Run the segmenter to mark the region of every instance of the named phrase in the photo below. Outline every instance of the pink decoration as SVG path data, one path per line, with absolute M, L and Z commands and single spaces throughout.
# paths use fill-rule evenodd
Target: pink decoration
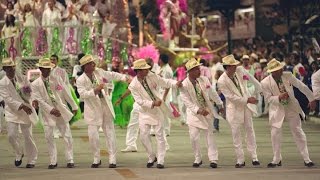
M 78 45 L 76 40 L 74 38 L 74 32 L 75 34 L 74 28 L 70 27 L 72 28 L 69 28 L 69 36 L 66 42 L 66 47 L 67 51 L 71 54 L 77 54 Z
M 108 80 L 105 78 L 103 78 L 102 81 L 104 83 L 108 83 Z
M 159 53 L 158 49 L 154 46 L 155 45 L 150 44 L 149 45 L 141 47 L 137 50 L 133 50 L 132 54 L 135 60 L 140 59 L 145 59 L 150 58 L 152 59 L 154 63 L 158 63 L 160 54 Z
M 63 86 L 59 85 L 57 85 L 56 88 L 57 91 L 62 91 L 63 90 Z
M 47 52 L 48 48 L 47 42 L 46 39 L 46 32 L 44 28 L 40 28 L 38 32 L 38 36 L 36 42 L 36 51 L 37 55 L 43 55 Z
M 15 58 L 17 55 L 17 51 L 15 47 L 14 46 L 14 37 L 11 37 L 11 42 L 8 52 L 9 50 L 9 54 L 12 59 L 15 60 Z
M 249 80 L 249 76 L 247 75 L 243 75 L 243 80 Z
M 31 89 L 30 86 L 23 86 L 22 88 L 22 92 L 25 94 L 30 94 L 31 93 Z
M 105 57 L 105 49 L 103 43 L 103 39 L 101 35 L 99 38 L 99 39 L 97 47 L 97 54 L 100 59 L 100 61 L 104 61 Z
M 178 117 L 180 117 L 180 114 L 178 110 L 175 105 L 171 102 L 170 101 L 170 106 L 171 106 L 173 113 L 172 111 L 173 116 L 177 118 Z
M 187 74 L 186 70 L 184 66 L 181 66 L 176 69 L 177 76 L 177 80 L 180 81 L 184 80 L 186 78 L 186 74 Z
M 210 54 L 201 55 L 200 58 L 202 59 L 209 60 L 213 59 L 214 56 L 213 53 L 208 53 Z M 206 52 L 210 50 L 205 47 L 200 47 L 199 50 L 201 52 Z
M 206 85 L 206 89 L 212 88 L 211 87 L 211 85 Z

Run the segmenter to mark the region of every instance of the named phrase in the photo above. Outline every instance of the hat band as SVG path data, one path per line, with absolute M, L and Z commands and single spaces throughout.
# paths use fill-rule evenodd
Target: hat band
M 279 67 L 280 64 L 278 63 L 273 65 L 268 68 L 269 70 Z
M 42 66 L 51 66 L 51 63 L 47 62 L 39 64 Z

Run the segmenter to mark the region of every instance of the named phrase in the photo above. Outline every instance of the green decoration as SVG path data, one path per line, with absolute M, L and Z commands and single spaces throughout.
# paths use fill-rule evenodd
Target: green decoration
M 123 43 L 120 51 L 120 57 L 123 62 L 126 63 L 128 62 L 128 57 L 127 46 L 124 44 Z
M 31 56 L 31 55 L 33 48 L 32 42 L 31 39 L 31 35 L 30 28 L 26 27 L 24 31 L 22 40 L 21 44 L 22 52 L 21 50 L 22 56 L 23 57 L 27 57 Z
M 107 63 L 110 63 L 112 60 L 113 54 L 112 47 L 113 49 L 112 45 L 112 41 L 108 39 L 105 44 L 105 58 Z
M 62 42 L 60 40 L 60 31 L 58 27 L 55 27 L 53 30 L 53 36 L 51 44 L 51 46 L 50 50 L 51 54 L 55 54 L 57 55 L 61 54 L 62 46 Z
M 83 31 L 83 35 L 84 34 L 80 44 L 81 44 L 81 49 L 83 53 L 88 54 L 92 54 L 93 44 L 91 39 L 90 38 L 90 31 L 89 27 L 85 27 Z

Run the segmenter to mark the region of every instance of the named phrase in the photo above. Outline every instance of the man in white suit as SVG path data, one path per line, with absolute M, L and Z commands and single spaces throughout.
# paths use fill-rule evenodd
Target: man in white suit
M 247 149 L 251 155 L 252 160 L 252 164 L 255 166 L 260 165 L 257 155 L 256 150 L 256 142 L 252 119 L 253 113 L 257 114 L 256 113 L 256 103 L 258 102 L 256 98 L 251 96 L 247 84 L 249 80 L 254 85 L 257 92 L 261 92 L 261 86 L 258 81 L 245 70 L 242 66 L 237 66 L 241 63 L 235 59 L 233 55 L 228 55 L 222 59 L 225 71 L 218 80 L 218 89 L 222 92 L 226 99 L 226 119 L 231 127 L 233 142 L 235 149 L 237 161 L 235 168 L 241 168 L 245 166 L 245 160 L 242 145 L 241 130 L 241 126 L 243 126 L 245 130 L 246 135 Z
M 300 115 L 304 117 L 305 116 L 297 100 L 294 95 L 293 86 L 299 89 L 303 93 L 305 94 L 309 101 L 309 106 L 312 111 L 316 105 L 314 96 L 309 88 L 299 80 L 293 76 L 291 72 L 283 72 L 284 65 L 275 59 L 272 59 L 267 65 L 268 73 L 272 73 L 261 81 L 262 86 L 265 99 L 268 104 L 269 102 L 269 123 L 271 127 L 271 136 L 273 152 L 274 156 L 272 161 L 267 166 L 271 168 L 282 165 L 281 146 L 282 126 L 285 119 L 287 120 L 294 139 L 299 150 L 304 160 L 305 166 L 310 167 L 314 166 L 314 163 L 310 160 L 308 150 L 306 136 L 304 132 L 301 127 Z
M 312 83 L 312 88 L 314 95 L 317 100 L 320 100 L 320 70 L 319 70 L 313 74 L 311 78 L 312 82 L 311 85 Z
M 38 64 L 36 64 L 41 72 L 41 76 L 32 83 L 33 97 L 39 104 L 39 110 L 41 115 L 44 122 L 44 127 L 45 137 L 47 142 L 50 159 L 49 169 L 55 169 L 57 166 L 57 151 L 56 144 L 54 140 L 53 132 L 55 127 L 57 127 L 61 133 L 63 139 L 65 144 L 65 152 L 67 163 L 68 168 L 74 168 L 73 151 L 73 141 L 69 124 L 69 122 L 78 108 L 68 91 L 69 90 L 61 79 L 62 78 L 51 75 L 51 70 L 54 66 L 49 59 L 45 58 L 46 59 L 40 59 Z M 72 114 L 68 108 L 64 103 L 66 100 L 72 108 Z
M 136 71 L 137 75 L 132 81 L 129 88 L 135 100 L 140 106 L 139 118 L 140 138 L 148 154 L 148 158 L 147 167 L 150 168 L 157 162 L 157 168 L 161 169 L 164 168 L 165 147 L 164 122 L 164 117 L 171 113 L 170 110 L 162 100 L 159 91 L 158 92 L 159 87 L 167 88 L 171 88 L 175 86 L 181 86 L 181 82 L 173 80 L 161 78 L 161 77 L 149 71 L 150 67 L 143 58 L 138 60 L 134 61 L 134 70 Z M 151 126 L 155 126 L 155 133 L 157 141 L 157 157 L 152 149 L 152 145 L 150 137 L 150 130 Z
M 20 126 L 25 142 L 25 149 L 28 159 L 27 163 L 26 168 L 33 168 L 37 159 L 38 151 L 33 138 L 32 133 L 32 123 L 35 124 L 37 119 L 36 113 L 32 106 L 30 102 L 31 92 L 30 84 L 25 76 L 20 75 L 15 73 L 15 65 L 14 61 L 10 58 L 4 58 L 2 61 L 2 65 L 5 72 L 6 72 L 6 76 L 3 77 L 0 82 L 0 96 L 4 98 L 5 104 L 5 113 L 6 117 L 9 142 L 13 148 L 15 152 L 15 166 L 20 166 L 24 155 L 23 151 L 23 147 L 19 138 L 19 134 L 18 130 L 19 126 Z
M 187 113 L 187 117 L 186 121 L 189 127 L 189 131 L 192 147 L 194 152 L 195 160 L 192 167 L 198 167 L 202 164 L 200 142 L 200 130 L 204 131 L 206 140 L 206 143 L 208 151 L 208 155 L 210 163 L 210 167 L 217 168 L 218 152 L 217 147 L 214 140 L 213 135 L 212 119 L 217 116 L 213 110 L 213 106 L 212 104 L 214 101 L 218 105 L 222 106 L 223 103 L 215 90 L 211 86 L 211 84 L 208 78 L 204 76 L 200 76 L 200 67 L 201 65 L 194 57 L 185 64 L 188 73 L 188 77 L 182 82 L 183 86 L 181 89 L 181 98 L 187 108 L 186 113 Z
M 116 147 L 116 141 L 114 125 L 113 121 L 115 116 L 114 110 L 110 98 L 108 94 L 108 90 L 107 83 L 114 80 L 123 81 L 128 81 L 129 79 L 126 75 L 114 72 L 104 71 L 103 69 L 97 68 L 92 55 L 86 55 L 80 59 L 80 65 L 84 73 L 77 79 L 76 84 L 80 97 L 84 102 L 84 119 L 88 127 L 88 133 L 90 145 L 94 156 L 93 161 L 91 168 L 98 168 L 101 164 L 100 156 L 99 137 L 99 127 L 102 127 L 102 129 L 106 138 L 106 143 L 108 148 L 109 158 L 109 168 L 116 168 L 116 156 L 117 152 Z

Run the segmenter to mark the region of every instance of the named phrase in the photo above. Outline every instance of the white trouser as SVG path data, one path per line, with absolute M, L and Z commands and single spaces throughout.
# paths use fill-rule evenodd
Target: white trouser
M 136 141 L 138 137 L 139 127 L 139 108 L 141 108 L 137 105 L 134 105 L 132 110 L 131 112 L 130 119 L 129 123 L 127 127 L 126 140 L 126 146 L 132 148 L 137 149 L 137 146 Z
M 252 121 L 252 112 L 247 108 L 245 108 L 244 119 L 244 123 L 238 123 L 230 124 L 232 133 L 233 140 L 233 144 L 235 148 L 235 151 L 237 159 L 237 163 L 242 164 L 245 160 L 242 146 L 241 127 L 242 126 L 244 126 L 244 128 L 246 135 L 245 134 L 247 145 L 247 149 L 248 151 L 251 155 L 252 160 L 258 160 L 256 150 L 257 148 L 256 143 L 255 134 Z
M 261 116 L 263 112 L 262 111 L 262 106 L 263 96 L 262 96 L 259 94 L 257 95 L 258 97 L 257 112 L 257 117 L 260 117 Z
M 0 134 L 4 129 L 5 131 L 5 120 L 4 113 L 4 109 L 1 105 L 0 107 Z
M 35 164 L 36 160 L 37 160 L 38 150 L 34 141 L 32 134 L 32 127 L 31 123 L 29 124 L 21 124 L 10 122 L 8 122 L 7 125 L 8 136 L 9 142 L 13 148 L 15 152 L 16 160 L 20 160 L 22 156 L 23 152 L 23 147 L 21 144 L 21 139 L 19 139 L 19 135 L 18 131 L 19 125 L 20 125 L 24 139 L 25 145 L 25 149 L 28 160 L 27 159 L 27 164 Z
M 287 120 L 289 124 L 290 129 L 298 149 L 304 160 L 307 163 L 311 161 L 309 157 L 306 135 L 305 134 L 301 127 L 301 121 L 298 113 L 295 112 L 286 108 L 285 109 L 285 120 Z M 271 127 L 271 136 L 273 152 L 274 155 L 272 163 L 277 163 L 282 160 L 281 151 L 282 130 L 282 128 Z
M 74 163 L 73 160 L 73 140 L 70 128 L 69 123 L 65 123 L 62 119 L 56 121 L 56 126 L 59 130 L 61 133 L 65 146 L 65 157 L 68 163 Z M 54 140 L 54 130 L 55 126 L 49 126 L 45 125 L 44 128 L 45 136 L 47 143 L 50 159 L 50 164 L 55 165 L 57 162 L 57 151 L 56 144 Z
M 202 129 L 189 125 L 189 133 L 193 151 L 194 153 L 195 159 L 194 163 L 200 163 L 202 159 L 201 153 L 200 140 L 200 132 L 201 130 L 204 131 L 206 142 L 205 140 L 208 151 L 208 157 L 210 162 L 217 161 L 218 159 L 218 152 L 217 148 L 212 131 L 213 129 L 211 124 L 209 122 L 209 126 L 208 129 Z
M 165 117 L 164 122 L 164 128 L 165 136 L 168 135 L 170 135 L 171 129 L 171 119 L 169 117 Z
M 102 111 L 103 115 L 102 129 L 104 133 L 106 140 L 106 144 L 108 149 L 109 157 L 109 164 L 116 164 L 116 156 L 117 152 L 116 147 L 116 138 L 114 126 L 113 119 L 112 115 L 104 100 L 100 102 L 102 102 L 103 108 L 104 110 Z M 100 126 L 94 125 L 88 125 L 88 133 L 90 146 L 93 153 L 94 158 L 93 163 L 97 165 L 100 161 L 100 151 L 99 134 L 99 130 Z
M 182 123 L 186 123 L 186 107 L 182 100 L 181 99 L 180 94 L 177 99 L 178 103 L 178 107 L 180 114 L 181 115 L 180 120 Z
M 163 124 L 162 120 L 159 120 L 159 124 L 155 126 L 154 125 L 155 134 L 157 142 L 157 154 L 158 164 L 164 164 L 164 159 L 166 151 L 165 134 L 164 136 Z M 150 134 L 150 131 L 151 125 L 143 124 L 140 123 L 139 125 L 140 131 L 140 137 L 141 141 L 147 152 L 148 156 L 148 162 L 153 162 L 156 156 L 153 150 L 152 145 Z

